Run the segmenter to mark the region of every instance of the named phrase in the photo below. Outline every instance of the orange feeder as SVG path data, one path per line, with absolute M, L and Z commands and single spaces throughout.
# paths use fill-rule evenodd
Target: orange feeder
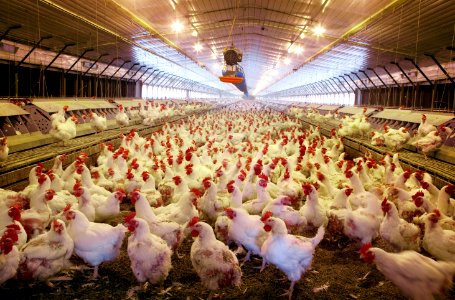
M 219 78 L 221 82 L 236 84 L 242 83 L 241 82 L 245 79 L 241 77 L 225 76 L 220 76 Z

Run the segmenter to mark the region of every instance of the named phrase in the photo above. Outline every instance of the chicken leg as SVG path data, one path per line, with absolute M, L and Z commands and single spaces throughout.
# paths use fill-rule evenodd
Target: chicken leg
M 261 267 L 260 268 L 260 272 L 262 272 L 265 268 L 267 265 L 267 263 L 265 259 L 263 258 Z
M 99 276 L 98 270 L 99 266 L 98 265 L 94 267 L 94 271 L 92 277 L 93 280 L 96 280 Z
M 240 265 L 241 268 L 245 262 L 250 261 L 250 259 L 251 251 L 248 251 L 246 255 L 243 259 Z
M 293 290 L 296 282 L 294 281 L 292 281 L 290 286 L 289 290 L 288 290 L 283 294 L 280 296 L 288 296 L 288 299 L 291 300 L 292 298 Z

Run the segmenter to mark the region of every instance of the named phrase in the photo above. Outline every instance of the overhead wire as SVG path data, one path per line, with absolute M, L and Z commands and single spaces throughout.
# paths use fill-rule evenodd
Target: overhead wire
M 228 37 L 227 44 L 227 48 L 229 45 L 229 44 L 231 41 L 233 29 L 235 25 L 236 20 L 238 11 L 240 4 L 240 0 L 237 0 L 237 2 L 236 9 L 235 9 L 233 21 L 231 25 L 230 31 Z

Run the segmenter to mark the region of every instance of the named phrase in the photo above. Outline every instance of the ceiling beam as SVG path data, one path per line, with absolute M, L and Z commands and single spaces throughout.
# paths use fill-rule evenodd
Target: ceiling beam
M 359 23 L 355 25 L 348 30 L 341 36 L 322 48 L 314 54 L 309 57 L 301 64 L 297 68 L 299 69 L 311 62 L 323 54 L 328 52 L 338 45 L 349 39 L 353 35 L 365 28 L 365 27 L 383 17 L 385 12 L 389 10 L 392 10 L 405 3 L 410 0 L 393 0 L 388 4 L 384 7 L 368 17 Z M 289 72 L 280 79 L 275 82 L 278 82 L 285 77 L 288 76 L 294 72 Z
M 232 10 L 241 9 L 261 9 L 259 10 L 275 13 L 284 14 L 284 15 L 293 17 L 301 19 L 306 21 L 311 20 L 311 17 L 309 16 L 302 15 L 286 12 L 265 7 L 250 5 L 245 5 L 247 6 L 243 6 L 235 7 L 236 6 L 221 9 L 206 11 L 200 12 L 192 11 L 188 13 L 188 17 L 192 18 L 190 17 L 204 16 L 208 14 L 215 13 L 224 12 Z
M 260 28 L 271 28 L 289 31 L 295 34 L 301 31 L 303 25 L 298 25 L 294 24 L 275 21 L 261 19 L 255 18 L 241 18 L 236 20 L 236 26 L 250 27 L 253 26 L 260 26 Z M 194 22 L 193 25 L 199 32 L 228 28 L 232 25 L 232 18 L 209 22 Z
M 200 75 L 191 70 L 193 69 L 186 66 L 175 61 L 170 60 L 168 57 L 161 55 L 154 51 L 150 48 L 137 43 L 130 38 L 117 33 L 115 30 L 112 30 L 74 12 L 50 0 L 39 0 L 39 1 L 71 16 L 77 19 L 90 25 L 98 30 L 101 30 L 112 35 L 113 36 L 126 43 L 134 46 L 169 62 L 177 65 L 182 68 L 198 75 Z M 113 0 L 109 0 L 116 5 L 117 9 L 122 11 L 127 14 L 135 23 L 154 34 L 158 34 L 160 36 L 160 40 L 165 43 L 170 40 L 161 35 L 156 31 L 147 23 Z M 188 58 L 194 63 L 198 66 L 198 62 L 193 58 L 186 54 L 183 50 L 179 51 L 178 48 L 170 47 L 181 53 Z

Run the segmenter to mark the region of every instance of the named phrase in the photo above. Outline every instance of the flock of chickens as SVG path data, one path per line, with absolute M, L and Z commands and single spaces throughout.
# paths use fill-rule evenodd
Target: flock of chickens
M 182 241 L 191 234 L 193 241 L 190 255 L 192 264 L 204 287 L 212 291 L 228 286 L 241 286 L 242 264 L 254 255 L 262 258 L 262 269 L 271 263 L 284 273 L 292 284 L 285 294 L 291 299 L 294 286 L 311 267 L 316 248 L 323 238 L 332 241 L 347 237 L 359 243 L 360 255 L 367 262 L 371 262 L 408 297 L 415 299 L 429 299 L 451 288 L 455 267 L 455 199 L 455 185 L 448 185 L 440 189 L 433 185 L 431 176 L 423 171 L 402 170 L 397 153 L 377 161 L 368 155 L 351 160 L 343 150 L 340 131 L 333 131 L 330 139 L 321 135 L 317 128 L 303 129 L 298 119 L 271 110 L 256 102 L 238 102 L 225 109 L 168 123 L 148 137 L 141 137 L 133 130 L 123 138 L 118 148 L 102 144 L 96 166 L 86 165 L 87 156 L 83 153 L 63 169 L 64 155 L 56 156 L 54 165 L 48 170 L 40 163 L 30 171 L 29 184 L 23 191 L 0 190 L 0 284 L 11 278 L 45 281 L 70 266 L 69 259 L 74 254 L 94 268 L 93 278 L 98 276 L 98 268 L 103 262 L 115 260 L 127 234 L 127 248 L 132 270 L 139 284 L 160 283 L 166 279 L 172 266 L 172 255 L 177 255 Z M 109 221 L 119 216 L 121 201 L 129 201 L 134 210 L 115 226 L 109 225 Z M 397 252 L 391 253 L 371 246 L 380 237 Z M 423 248 L 431 257 L 421 254 Z M 245 252 L 240 262 L 237 255 Z M 362 120 L 364 115 L 352 117 Z M 56 113 L 54 121 L 61 117 Z
M 321 122 L 337 119 L 341 121 L 337 134 L 341 137 L 350 136 L 371 137 L 371 144 L 377 146 L 384 146 L 395 152 L 401 150 L 405 144 L 412 145 L 424 155 L 425 159 L 429 153 L 436 151 L 442 147 L 446 140 L 455 136 L 455 132 L 450 128 L 442 125 L 437 127 L 429 123 L 425 114 L 422 114 L 420 126 L 410 134 L 409 128 L 403 127 L 397 129 L 391 128 L 386 122 L 382 126 L 382 131 L 374 130 L 368 120 L 369 118 L 366 114 L 367 109 L 364 108 L 363 114 L 358 114 L 351 116 L 347 115 L 341 116 L 336 113 L 328 113 L 323 115 L 314 109 L 310 109 L 306 112 L 302 112 L 302 110 L 294 107 L 290 109 L 290 113 L 296 116 L 305 116 L 314 121 Z

